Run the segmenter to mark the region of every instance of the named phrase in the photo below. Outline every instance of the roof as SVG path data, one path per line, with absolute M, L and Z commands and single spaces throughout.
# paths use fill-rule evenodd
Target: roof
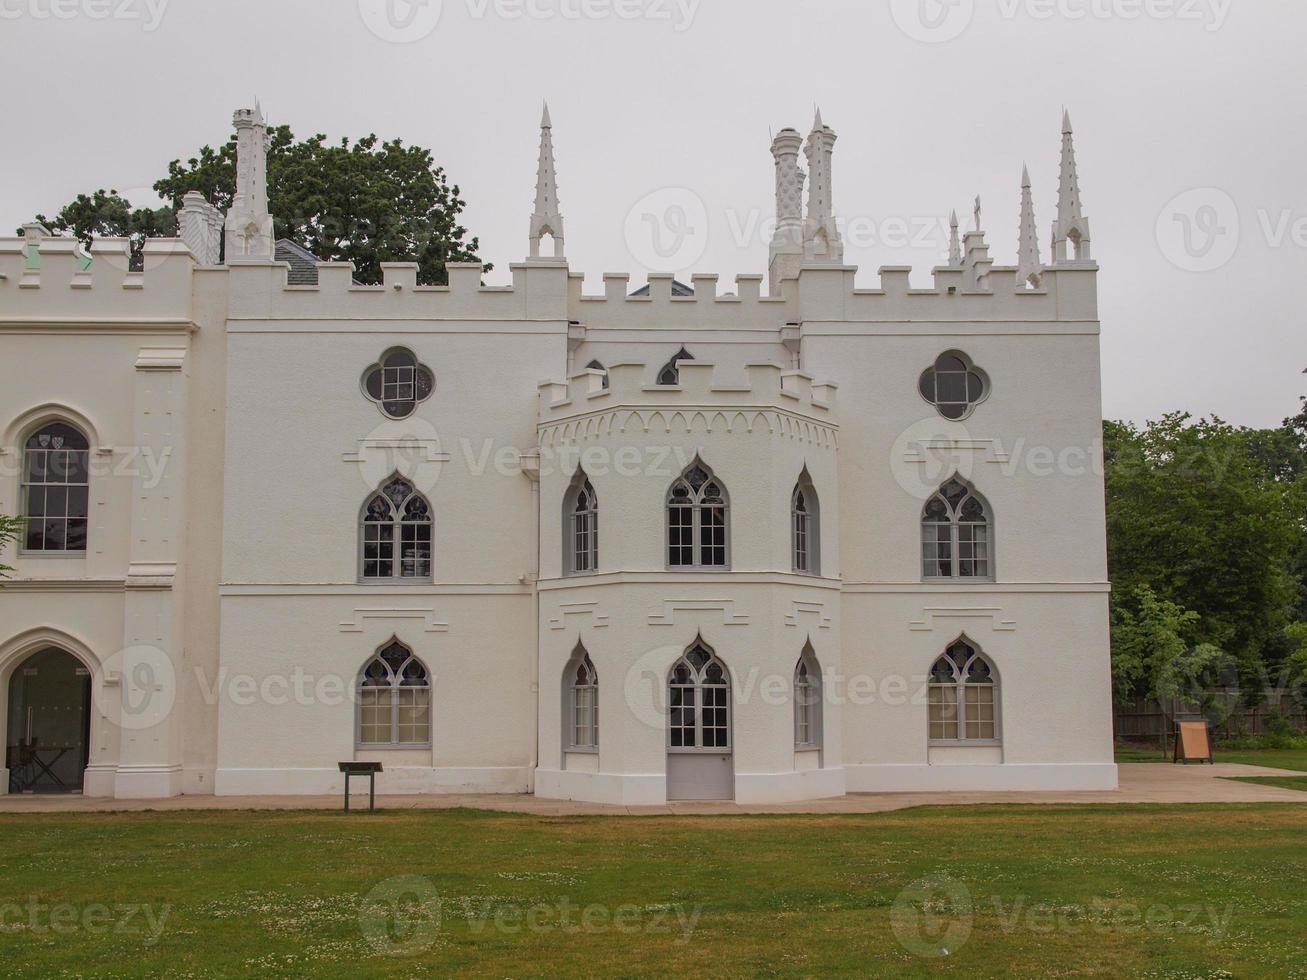
M 318 285 L 318 275 L 316 264 L 319 260 L 315 255 L 292 240 L 280 239 L 275 244 L 275 259 L 279 262 L 287 262 L 290 266 L 288 285 Z
M 694 289 L 684 284 L 677 280 L 672 279 L 672 297 L 694 297 Z M 631 294 L 632 297 L 647 297 L 651 295 L 650 291 L 650 287 L 648 284 L 636 291 Z

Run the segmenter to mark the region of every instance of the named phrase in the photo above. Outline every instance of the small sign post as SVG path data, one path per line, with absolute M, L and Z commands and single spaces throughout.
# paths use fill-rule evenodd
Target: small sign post
M 339 769 L 345 775 L 344 810 L 347 814 L 350 809 L 350 780 L 353 775 L 366 775 L 369 779 L 369 812 L 375 812 L 375 775 L 383 770 L 382 764 L 375 762 L 339 762 Z
M 1193 762 L 1214 764 L 1214 760 L 1207 722 L 1179 722 L 1177 728 L 1173 764 L 1181 762 L 1186 764 Z

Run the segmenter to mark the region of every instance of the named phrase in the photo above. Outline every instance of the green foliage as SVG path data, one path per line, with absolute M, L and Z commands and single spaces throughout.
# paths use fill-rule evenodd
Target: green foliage
M 10 544 L 19 540 L 25 523 L 22 518 L 0 515 L 0 554 Z M 7 577 L 7 573 L 12 572 L 12 568 L 0 562 L 0 578 Z
M 277 238 L 291 238 L 325 261 L 353 261 L 359 282 L 379 284 L 383 262 L 417 262 L 420 284 L 445 284 L 447 262 L 478 262 L 479 239 L 466 240 L 467 230 L 458 220 L 465 204 L 429 150 L 397 140 L 382 142 L 374 135 L 330 144 L 322 134 L 298 142 L 287 125 L 271 130 L 268 163 L 269 194 Z M 176 235 L 175 213 L 187 192 L 197 190 L 222 211 L 230 208 L 236 181 L 236 148 L 234 140 L 217 149 L 205 145 L 187 161 L 174 160 L 153 189 L 172 206 L 158 210 L 136 209 L 115 190 L 80 196 L 51 219 L 38 218 L 53 230 L 71 232 L 85 243 L 102 236 L 130 237 L 136 258 L 146 238 Z
M 1152 640 L 1166 645 L 1149 655 L 1175 661 L 1175 670 L 1210 674 L 1222 658 L 1196 664 L 1197 648 L 1207 644 L 1230 652 L 1249 700 L 1266 684 L 1266 655 L 1275 648 L 1302 595 L 1301 578 L 1295 573 L 1295 556 L 1303 546 L 1303 447 L 1286 429 L 1266 432 L 1233 427 L 1216 418 L 1196 420 L 1185 414 L 1173 414 L 1140 428 L 1121 422 L 1105 422 L 1105 445 L 1109 560 L 1113 585 L 1114 656 L 1124 660 L 1115 673 L 1119 698 L 1122 684 L 1132 685 L 1135 693 L 1157 693 L 1155 682 L 1187 684 L 1183 677 L 1140 667 L 1140 630 L 1156 630 Z M 1166 604 L 1143 608 L 1145 595 Z M 1190 652 L 1188 664 L 1177 658 L 1180 646 Z M 1176 609 L 1193 614 L 1177 618 Z

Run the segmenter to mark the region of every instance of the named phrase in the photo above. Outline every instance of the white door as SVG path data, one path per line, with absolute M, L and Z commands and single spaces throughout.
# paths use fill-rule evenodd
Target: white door
M 734 800 L 734 773 L 731 731 L 730 675 L 711 650 L 699 639 L 673 667 L 669 680 L 669 731 L 667 765 L 667 800 Z

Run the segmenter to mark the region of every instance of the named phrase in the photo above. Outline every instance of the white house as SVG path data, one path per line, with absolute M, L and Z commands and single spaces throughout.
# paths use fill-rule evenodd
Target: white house
M 381 792 L 490 792 L 633 804 L 679 799 L 793 801 L 872 791 L 1107 789 L 1117 785 L 1112 749 L 1096 275 L 1067 120 L 1051 261 L 1041 261 L 1027 179 L 1018 267 L 994 266 L 981 228 L 958 234 L 930 289 L 910 286 L 908 268 L 881 268 L 878 288 L 860 288 L 844 258 L 831 187 L 835 133 L 819 119 L 806 142 L 791 128 L 774 139 L 778 213 L 768 278 L 694 275 L 688 288 L 661 274 L 633 293 L 626 275 L 607 275 L 597 296 L 567 264 L 549 118 L 545 115 L 529 253 L 505 286 L 484 286 L 479 265 L 451 265 L 447 287 L 417 286 L 415 264 L 385 265 L 385 285 L 356 286 L 350 265 L 317 262 L 275 236 L 267 202 L 265 122 L 258 110 L 237 112 L 239 193 L 225 217 L 193 193 L 181 213 L 181 239 L 147 242 L 143 270 L 130 269 L 126 241 L 98 240 L 89 253 L 32 225 L 23 239 L 0 240 L 0 513 L 27 515 L 25 538 L 2 557 L 16 572 L 0 589 L 0 718 L 8 749 L 0 791 L 77 790 L 112 797 L 340 792 L 340 761 L 382 761 Z

